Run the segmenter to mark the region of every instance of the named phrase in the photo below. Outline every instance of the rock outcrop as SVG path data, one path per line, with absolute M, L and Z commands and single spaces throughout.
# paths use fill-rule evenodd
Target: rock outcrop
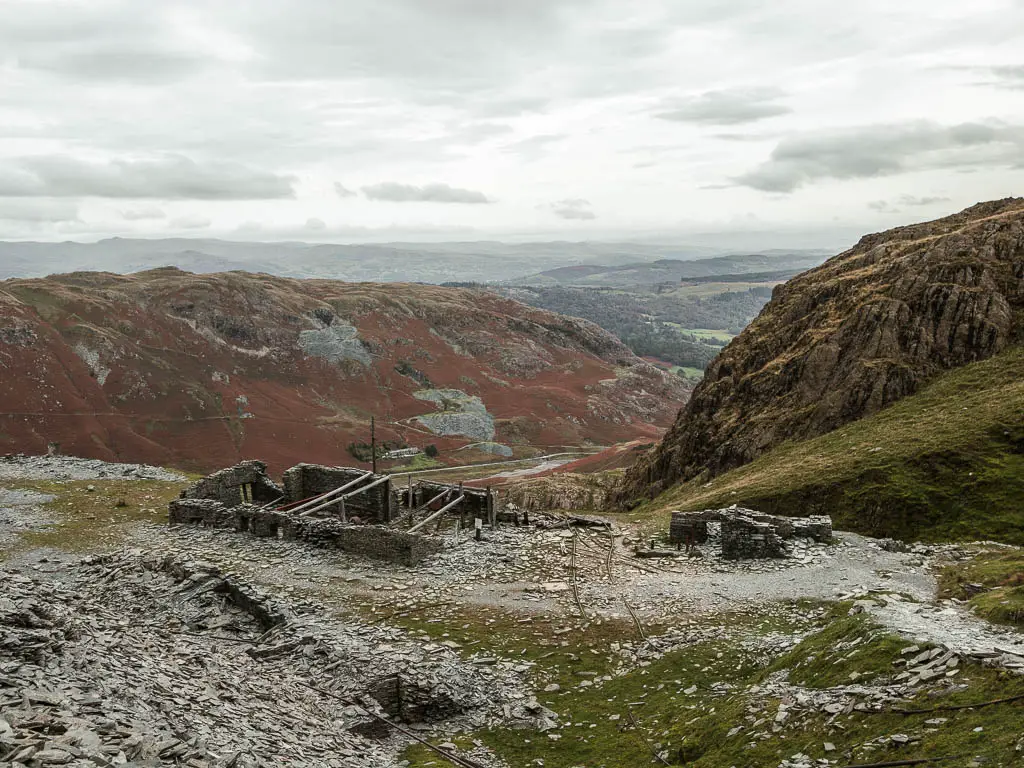
M 710 477 L 747 463 L 782 442 L 816 436 L 873 413 L 914 392 L 941 371 L 991 357 L 1021 337 L 1024 309 L 1024 198 L 982 203 L 947 218 L 866 236 L 855 247 L 778 287 L 759 317 L 720 354 L 662 442 L 630 468 L 614 500 L 627 506 L 644 497 L 653 497 L 671 485 L 705 474 Z

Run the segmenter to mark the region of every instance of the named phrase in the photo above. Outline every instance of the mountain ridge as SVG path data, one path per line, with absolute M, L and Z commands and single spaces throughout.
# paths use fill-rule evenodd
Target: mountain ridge
M 369 441 L 369 417 L 377 416 L 377 440 L 439 446 L 443 453 L 481 440 L 501 442 L 525 451 L 529 446 L 599 444 L 659 434 L 689 392 L 684 383 L 633 356 L 618 340 L 592 324 L 466 290 L 429 285 L 302 280 L 241 272 L 197 275 L 169 267 L 128 275 L 80 271 L 50 278 L 0 281 L 0 398 L 5 412 L 0 423 L 0 451 L 45 452 L 48 442 L 59 442 L 65 452 L 103 459 L 115 458 L 204 470 L 226 465 L 242 457 L 263 457 L 276 469 L 300 460 L 355 464 L 346 447 L 352 442 Z

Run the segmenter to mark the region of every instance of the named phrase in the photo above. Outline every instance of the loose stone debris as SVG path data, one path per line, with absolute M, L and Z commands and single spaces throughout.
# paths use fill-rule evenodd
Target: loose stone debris
M 394 721 L 410 732 L 446 737 L 484 727 L 537 727 L 554 740 L 580 726 L 557 706 L 560 696 L 643 669 L 667 653 L 706 641 L 739 642 L 767 662 L 799 644 L 801 633 L 749 634 L 712 620 L 725 609 L 757 610 L 767 602 L 804 597 L 847 600 L 908 640 L 891 673 L 873 681 L 860 675 L 835 688 L 808 690 L 777 674 L 746 692 L 750 706 L 734 731 L 755 742 L 798 730 L 813 716 L 886 711 L 917 694 L 955 691 L 963 684 L 960 670 L 976 663 L 1024 673 L 1024 649 L 1016 638 L 972 616 L 953 601 L 933 605 L 934 582 L 927 569 L 934 558 L 960 548 L 901 545 L 833 532 L 827 519 L 796 522 L 737 509 L 713 511 L 720 519 L 705 519 L 706 537 L 689 548 L 651 561 L 634 556 L 649 543 L 614 519 L 531 511 L 529 525 L 480 488 L 460 516 L 458 506 L 436 515 L 460 495 L 458 486 L 394 488 L 386 501 L 323 499 L 297 510 L 349 481 L 338 468 L 305 467 L 275 484 L 258 463 L 246 463 L 196 483 L 171 505 L 188 525 L 138 524 L 127 532 L 141 549 L 65 563 L 41 560 L 1 572 L 0 631 L 0 767 L 29 768 L 46 765 L 337 766 L 396 766 L 409 737 L 386 724 Z M 525 622 L 560 614 L 568 631 L 610 620 L 636 621 L 636 639 L 611 644 L 607 672 L 570 683 L 536 681 L 533 665 L 398 628 L 391 617 L 413 615 L 444 622 L 469 605 L 516 613 Z M 439 540 L 442 546 L 409 559 L 341 546 L 339 538 L 379 529 L 420 541 Z M 726 515 L 762 539 L 738 560 L 727 555 Z M 713 683 L 708 691 L 679 687 L 678 696 L 699 696 L 702 707 L 737 693 L 728 683 Z M 493 521 L 477 539 L 462 520 L 493 511 Z M 841 757 L 816 761 L 795 754 L 782 766 L 846 765 Z M 465 755 L 494 768 L 502 764 L 479 745 Z M 917 737 L 892 733 L 879 751 Z M 17 499 L 0 495 L 0 520 Z M 357 469 L 355 490 L 375 480 Z M 435 516 L 426 535 L 408 530 Z M 558 631 L 544 643 L 561 650 Z M 93 468 L 120 479 L 117 467 Z M 326 502 L 326 514 L 302 513 Z M 45 461 L 26 471 L 45 473 Z
M 63 574 L 68 583 L 59 585 L 2 570 L 0 577 L 9 588 L 0 601 L 0 764 L 100 766 L 117 765 L 271 766 L 285 764 L 365 767 L 390 765 L 400 740 L 371 715 L 416 725 L 444 723 L 448 728 L 476 728 L 497 724 L 551 727 L 558 718 L 527 692 L 519 665 L 508 661 L 478 665 L 440 644 L 410 640 L 393 628 L 332 620 L 310 603 L 280 601 L 211 565 L 136 552 L 86 559 Z M 336 695 L 352 702 L 340 707 Z

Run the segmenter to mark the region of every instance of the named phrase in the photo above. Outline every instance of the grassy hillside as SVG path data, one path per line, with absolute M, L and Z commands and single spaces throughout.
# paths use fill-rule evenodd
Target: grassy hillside
M 677 486 L 645 505 L 641 510 L 660 517 L 670 509 L 699 509 L 736 503 L 769 512 L 794 515 L 831 514 L 838 527 L 870 534 L 927 540 L 962 539 L 992 539 L 1024 545 L 1024 348 L 1016 346 L 993 358 L 945 373 L 918 394 L 904 399 L 877 414 L 814 439 L 782 445 L 749 464 L 707 482 L 701 477 Z

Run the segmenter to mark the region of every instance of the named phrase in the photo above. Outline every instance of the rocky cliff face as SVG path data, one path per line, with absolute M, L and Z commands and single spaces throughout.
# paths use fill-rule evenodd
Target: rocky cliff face
M 987 358 L 1020 339 L 1024 320 L 1024 199 L 1008 199 L 980 204 L 948 218 L 865 236 L 856 246 L 777 288 L 759 317 L 719 355 L 661 443 L 629 470 L 616 498 L 620 505 L 657 494 L 672 484 L 707 473 L 710 477 L 749 462 L 779 443 L 818 435 L 870 414 L 915 391 L 939 371 Z
M 613 442 L 661 434 L 688 393 L 681 380 L 640 361 L 620 342 L 593 324 L 538 310 L 490 294 L 424 285 L 304 281 L 238 272 L 200 276 L 168 268 L 125 276 L 106 273 L 76 273 L 43 279 L 0 281 L 0 452 L 45 452 L 48 442 L 59 442 L 64 452 L 104 459 L 121 459 L 207 470 L 257 456 L 279 469 L 301 460 L 331 464 L 354 464 L 346 448 L 353 441 L 369 441 L 369 417 L 377 416 L 377 438 L 421 446 L 436 442 L 443 454 L 479 440 L 542 446 Z

